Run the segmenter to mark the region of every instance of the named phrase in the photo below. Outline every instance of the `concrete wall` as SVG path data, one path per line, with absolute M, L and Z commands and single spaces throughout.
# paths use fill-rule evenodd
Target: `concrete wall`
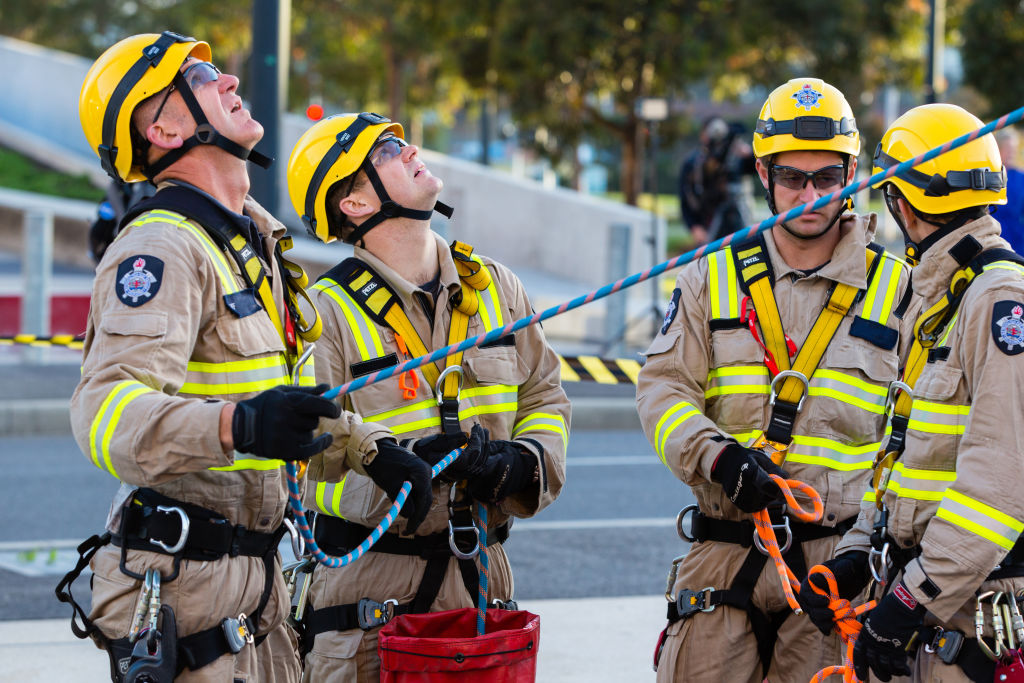
M 665 259 L 665 222 L 652 220 L 650 212 L 563 189 L 554 189 L 473 163 L 425 150 L 421 153 L 434 174 L 446 181 L 441 199 L 456 208 L 450 223 L 437 215 L 433 227 L 449 240 L 456 238 L 474 245 L 479 252 L 494 256 L 521 275 L 538 311 L 583 294 L 635 272 L 641 271 Z M 41 162 L 72 173 L 88 173 L 102 187 L 107 179 L 82 133 L 78 115 L 78 95 L 90 60 L 0 36 L 0 144 L 17 150 Z M 581 343 L 602 339 L 621 327 L 622 310 L 628 318 L 652 316 L 652 285 L 646 283 L 612 296 L 626 298 L 626 304 L 612 303 L 614 320 L 605 320 L 606 301 L 598 302 L 546 324 L 550 335 Z M 305 235 L 288 197 L 284 173 L 291 147 L 311 123 L 303 116 L 285 115 L 280 136 L 281 144 L 273 170 L 280 176 L 280 218 L 298 235 Z M 631 328 L 632 347 L 644 347 L 651 326 L 645 324 Z M 318 260 L 345 257 L 344 247 L 325 253 L 309 244 L 306 252 Z M 627 232 L 628 258 L 611 247 L 614 230 Z

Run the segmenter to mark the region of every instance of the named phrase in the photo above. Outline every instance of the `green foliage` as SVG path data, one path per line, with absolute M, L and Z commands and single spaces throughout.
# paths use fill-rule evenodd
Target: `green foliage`
M 983 111 L 973 112 L 988 120 L 1024 106 L 1024 71 L 1020 67 L 1024 53 L 1024 7 L 1019 0 L 972 0 L 965 9 L 960 28 L 963 40 L 963 56 L 965 79 L 988 100 L 988 107 Z
M 0 187 L 58 196 L 66 198 L 100 201 L 103 196 L 103 190 L 96 188 L 85 175 L 73 176 L 42 168 L 21 155 L 10 150 L 0 148 Z

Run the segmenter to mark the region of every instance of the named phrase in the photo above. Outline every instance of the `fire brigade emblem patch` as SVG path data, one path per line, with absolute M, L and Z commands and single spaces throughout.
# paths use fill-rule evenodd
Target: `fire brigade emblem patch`
M 121 262 L 118 267 L 115 284 L 115 290 L 121 302 L 132 307 L 138 307 L 151 300 L 158 292 L 162 279 L 163 263 L 160 259 L 147 255 L 135 255 Z
M 994 305 L 991 328 L 994 340 L 999 350 L 1008 355 L 1017 355 L 1024 351 L 1024 304 L 1013 301 L 1000 301 Z
M 819 92 L 812 88 L 810 84 L 805 84 L 801 89 L 794 93 L 791 97 L 796 100 L 796 105 L 798 109 L 802 107 L 809 111 L 814 107 L 820 107 L 820 101 L 823 97 L 823 93 Z
M 675 288 L 672 293 L 672 297 L 666 309 L 665 315 L 661 329 L 661 333 L 665 334 L 676 316 L 678 312 L 678 305 L 682 291 L 678 288 Z

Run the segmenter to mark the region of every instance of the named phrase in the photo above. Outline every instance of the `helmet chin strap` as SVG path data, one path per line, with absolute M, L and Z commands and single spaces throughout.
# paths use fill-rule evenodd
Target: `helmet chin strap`
M 779 224 L 788 233 L 795 238 L 806 241 L 813 241 L 825 235 L 837 223 L 843 212 L 853 208 L 853 202 L 852 197 L 846 199 L 840 206 L 832 220 L 822 229 L 814 235 L 806 235 L 795 232 L 785 221 Z M 766 193 L 766 200 L 773 215 L 778 215 L 774 200 L 774 191 L 775 185 L 772 173 L 772 169 L 774 165 L 774 157 L 767 164 L 768 186 Z M 844 170 L 843 177 L 847 178 L 849 159 L 848 155 L 843 155 L 843 162 Z
M 935 223 L 925 214 L 907 202 L 911 210 L 920 221 L 938 228 L 918 242 L 914 241 L 909 234 L 895 200 L 903 196 L 891 196 L 886 193 L 885 198 L 887 208 L 900 228 L 905 240 L 905 258 L 912 267 L 918 265 L 924 252 L 944 237 L 969 222 L 991 212 L 990 207 L 972 207 L 953 212 L 949 221 L 945 223 Z
M 192 149 L 200 145 L 213 145 L 240 159 L 250 161 L 263 168 L 268 168 L 274 160 L 258 152 L 254 149 L 250 150 L 222 135 L 211 125 L 183 75 L 179 72 L 175 76 L 173 82 L 190 111 L 197 126 L 194 134 L 183 142 L 181 147 L 168 151 L 165 155 L 144 169 L 144 174 L 152 181 L 156 176 L 181 158 Z
M 391 199 L 371 162 L 367 156 L 359 167 L 365 172 L 381 203 L 380 210 L 368 218 L 361 224 L 355 228 L 345 240 L 348 244 L 356 244 L 372 229 L 384 221 L 393 218 L 408 218 L 416 220 L 430 220 L 434 210 L 450 219 L 455 209 L 437 200 L 432 210 L 420 210 L 404 207 L 398 204 Z

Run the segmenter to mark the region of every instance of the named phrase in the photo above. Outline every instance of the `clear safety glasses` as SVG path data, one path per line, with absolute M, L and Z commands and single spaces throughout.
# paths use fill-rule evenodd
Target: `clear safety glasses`
M 803 189 L 810 180 L 816 190 L 832 190 L 843 185 L 845 165 L 839 164 L 824 167 L 812 172 L 808 172 L 793 167 L 776 165 L 772 167 L 772 176 L 775 183 L 788 189 L 799 191 Z
M 203 61 L 196 61 L 188 66 L 181 75 L 184 79 L 191 90 L 194 92 L 205 84 L 218 80 L 221 74 L 218 68 L 211 63 Z M 168 88 L 161 102 L 151 123 L 155 123 L 159 117 L 171 94 L 177 87 L 172 83 Z
M 388 161 L 400 155 L 402 148 L 409 146 L 407 142 L 396 136 L 389 136 L 378 139 L 370 151 L 368 157 L 372 165 L 376 168 L 381 166 Z

